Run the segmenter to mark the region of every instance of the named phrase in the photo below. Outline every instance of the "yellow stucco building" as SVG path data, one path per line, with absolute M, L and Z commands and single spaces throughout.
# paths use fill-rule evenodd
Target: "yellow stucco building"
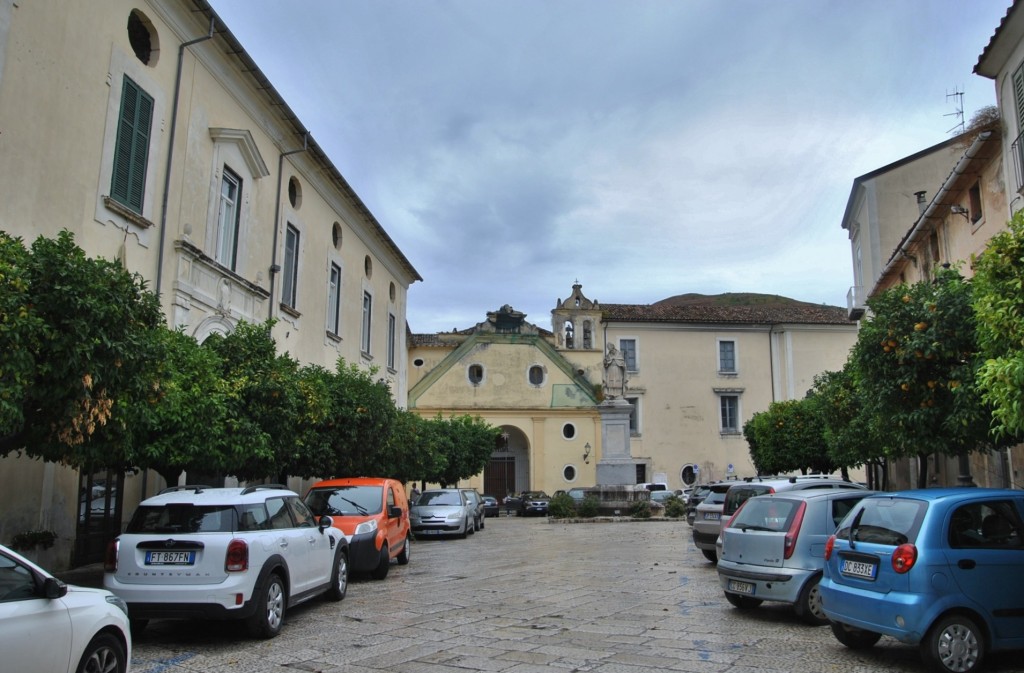
M 634 482 L 664 482 L 674 490 L 696 482 L 755 475 L 742 423 L 774 401 L 803 398 L 816 374 L 841 369 L 856 338 L 856 324 L 849 322 L 844 309 L 756 295 L 736 298 L 680 297 L 649 305 L 601 304 L 586 297 L 577 282 L 566 300 L 559 299 L 551 313 L 552 331 L 540 329 L 508 305 L 488 314 L 486 320 L 469 329 L 411 337 L 409 408 L 424 416 L 473 414 L 502 429 L 502 437 L 483 473 L 468 483 L 499 496 L 524 490 L 554 491 L 597 484 L 597 465 L 606 455 L 599 406 L 603 398 L 604 358 L 610 344 L 623 356 L 626 372 L 624 399 L 631 404 L 628 442 Z

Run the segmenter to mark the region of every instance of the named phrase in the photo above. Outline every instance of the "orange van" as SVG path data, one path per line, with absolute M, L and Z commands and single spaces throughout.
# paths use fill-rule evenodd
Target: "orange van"
M 324 480 L 313 485 L 305 496 L 305 503 L 316 516 L 329 515 L 335 528 L 339 528 L 349 541 L 349 554 L 350 570 L 354 572 L 369 572 L 375 580 L 387 577 L 392 558 L 402 565 L 409 563 L 411 538 L 408 500 L 402 483 L 394 479 L 366 477 Z

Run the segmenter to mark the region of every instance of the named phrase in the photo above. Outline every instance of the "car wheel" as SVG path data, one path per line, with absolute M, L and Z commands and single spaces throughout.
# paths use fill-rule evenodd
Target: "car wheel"
M 761 599 L 725 592 L 725 597 L 729 603 L 738 609 L 745 610 L 753 609 L 759 606 L 764 602 Z
M 124 646 L 114 635 L 107 633 L 100 633 L 88 645 L 76 669 L 77 673 L 125 673 L 127 666 L 127 659 Z
M 463 526 L 462 530 L 460 531 L 459 536 L 462 539 L 466 539 L 469 533 L 471 527 L 468 520 L 465 520 Z
M 984 636 L 976 622 L 966 616 L 954 614 L 946 617 L 933 625 L 920 645 L 921 656 L 924 662 L 935 670 L 957 673 L 968 673 L 979 669 L 984 658 L 985 650 Z
M 335 556 L 335 560 L 331 578 L 331 585 L 325 595 L 328 600 L 335 601 L 340 601 L 346 596 L 349 577 L 349 570 L 347 554 L 343 549 L 339 548 Z
M 881 637 L 881 634 L 853 627 L 837 622 L 831 622 L 831 629 L 834 635 L 839 642 L 848 648 L 856 650 L 872 648 Z
M 249 619 L 247 625 L 250 634 L 257 638 L 268 639 L 278 635 L 282 627 L 286 608 L 286 596 L 284 584 L 280 576 L 273 572 L 266 578 L 266 584 L 257 600 L 257 606 L 255 612 Z
M 828 623 L 828 619 L 823 611 L 819 585 L 821 577 L 817 576 L 810 579 L 803 588 L 795 606 L 796 613 L 804 622 L 812 626 L 822 626 Z
M 716 550 L 707 549 L 703 549 L 702 552 L 706 559 L 713 563 L 717 563 L 718 558 Z
M 486 514 L 480 518 L 480 530 L 482 530 L 485 528 L 485 524 Z
M 466 523 L 467 531 L 468 529 L 468 534 L 474 534 L 476 531 L 476 526 L 475 519 L 468 519 Z
M 372 579 L 381 580 L 386 578 L 389 572 L 390 566 L 390 552 L 387 544 L 386 543 L 382 545 L 378 564 L 371 572 Z
M 409 563 L 411 552 L 411 535 L 405 538 L 402 550 L 397 557 L 398 565 L 406 565 Z

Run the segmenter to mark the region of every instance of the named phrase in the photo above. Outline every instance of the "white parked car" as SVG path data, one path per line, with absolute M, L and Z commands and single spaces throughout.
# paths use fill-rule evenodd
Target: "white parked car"
M 126 673 L 129 669 L 132 645 L 127 608 L 123 600 L 105 590 L 68 585 L 17 553 L 0 544 L 0 669 L 20 673 Z
M 108 548 L 103 585 L 126 601 L 133 628 L 140 629 L 152 618 L 244 619 L 251 634 L 262 638 L 274 637 L 280 631 L 287 608 L 320 595 L 336 601 L 345 598 L 349 573 L 347 540 L 328 515 L 318 521 L 297 494 L 279 485 L 258 485 L 245 488 L 174 487 L 142 502 L 124 532 Z

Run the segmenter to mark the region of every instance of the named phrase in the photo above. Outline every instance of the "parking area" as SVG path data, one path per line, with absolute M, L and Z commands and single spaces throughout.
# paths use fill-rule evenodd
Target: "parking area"
M 393 566 L 385 581 L 354 577 L 346 598 L 338 604 L 317 599 L 288 613 L 282 634 L 270 641 L 252 640 L 236 624 L 154 621 L 134 645 L 133 670 L 137 673 L 351 672 L 434 673 L 460 671 L 643 673 L 664 671 L 751 672 L 925 672 L 915 649 L 885 638 L 872 650 L 853 652 L 836 643 L 828 627 L 806 627 L 787 607 L 766 605 L 749 612 L 740 612 L 725 602 L 714 568 L 692 544 L 690 527 L 683 522 L 633 521 L 598 523 L 552 523 L 543 518 L 500 517 L 469 538 L 416 541 L 409 566 Z M 1001 673 L 1023 670 L 1012 653 L 991 655 L 985 670 Z

